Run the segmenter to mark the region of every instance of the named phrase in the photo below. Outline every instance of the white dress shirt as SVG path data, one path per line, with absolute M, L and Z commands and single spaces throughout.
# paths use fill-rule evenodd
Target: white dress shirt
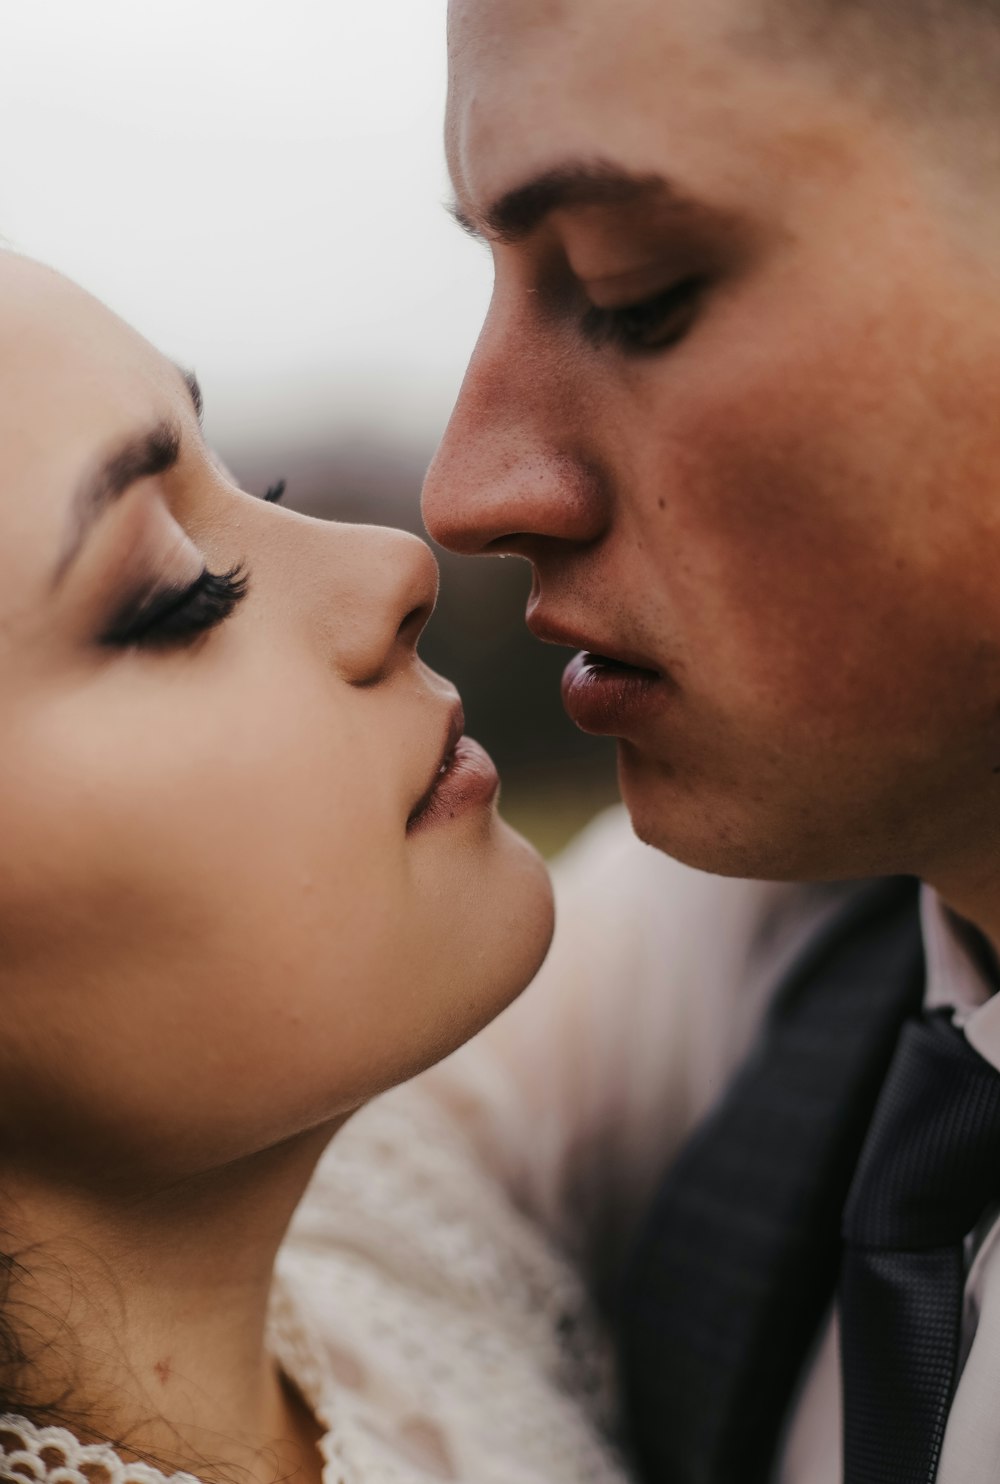
M 963 1028 L 971 1045 L 996 1068 L 1000 1069 L 1000 1002 L 966 940 L 962 922 L 954 918 L 934 892 L 925 886 L 921 894 L 921 922 L 927 970 L 924 1004 L 928 1010 L 952 1009 L 955 1024 Z M 778 1478 L 781 1484 L 838 1484 L 841 1476 L 841 1403 L 836 1319 L 831 1317 L 792 1420 Z M 985 1354 L 977 1356 L 977 1366 L 966 1378 L 965 1371 L 979 1333 L 979 1322 L 988 1280 L 997 1304 L 1000 1279 L 1000 1227 L 992 1212 L 981 1228 L 966 1241 L 968 1262 L 962 1335 L 962 1375 L 954 1410 L 961 1415 L 975 1408 L 977 1401 L 992 1412 L 996 1405 L 997 1358 L 1000 1346 L 987 1343 L 986 1377 L 981 1376 Z M 1000 1455 L 992 1453 L 988 1470 L 969 1474 L 955 1455 L 966 1456 L 970 1433 L 974 1436 L 982 1424 L 972 1417 L 970 1426 L 950 1428 L 938 1475 L 939 1483 L 1000 1478 Z M 994 1398 L 990 1402 L 982 1395 L 984 1379 Z
M 745 1055 L 777 984 L 814 933 L 839 910 L 852 886 L 808 886 L 726 880 L 691 870 L 636 842 L 621 811 L 611 811 L 587 831 L 556 867 L 558 926 L 552 954 L 535 985 L 502 1018 L 431 1076 L 476 1119 L 486 1157 L 520 1201 L 586 1269 L 599 1295 L 613 1286 L 638 1224 L 669 1160 L 689 1131 L 717 1099 Z M 1000 1479 L 1000 1227 L 990 1219 L 970 1241 L 963 1333 L 963 1368 L 945 1442 L 937 1484 L 991 1484 Z M 964 937 L 962 926 L 925 887 L 920 906 L 927 962 L 927 1008 L 953 1007 L 974 1049 L 1000 1069 L 1000 1001 Z M 831 1317 L 794 1401 L 775 1484 L 839 1484 L 841 1473 L 841 1406 L 836 1327 Z

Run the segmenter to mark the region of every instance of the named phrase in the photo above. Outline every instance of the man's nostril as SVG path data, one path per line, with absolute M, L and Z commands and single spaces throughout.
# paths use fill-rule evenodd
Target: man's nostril
M 491 540 L 482 547 L 482 554 L 501 557 L 511 555 L 520 556 L 530 561 L 530 550 L 533 539 L 529 534 L 514 531 L 498 536 Z

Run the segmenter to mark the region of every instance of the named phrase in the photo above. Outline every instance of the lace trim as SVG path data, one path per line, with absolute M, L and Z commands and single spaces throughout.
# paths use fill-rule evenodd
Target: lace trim
M 167 1474 L 141 1463 L 125 1463 L 110 1446 L 102 1444 L 83 1445 L 68 1431 L 59 1427 L 38 1428 L 27 1419 L 8 1414 L 0 1416 L 0 1477 L 18 1484 L 200 1484 L 191 1474 L 183 1473 Z
M 534 1224 L 514 1207 L 504 1186 L 485 1166 L 467 1132 L 425 1087 L 410 1084 L 363 1110 L 336 1139 L 297 1215 L 279 1258 L 273 1301 L 271 1348 L 329 1430 L 324 1456 L 337 1472 L 326 1484 L 512 1484 L 624 1484 L 626 1475 L 609 1434 L 615 1423 L 613 1359 L 577 1275 Z
M 316 1343 L 295 1306 L 280 1277 L 277 1273 L 271 1299 L 272 1348 L 285 1374 L 299 1389 L 323 1431 L 318 1446 L 324 1466 L 324 1484 L 356 1484 L 357 1477 L 345 1438 L 345 1410 L 337 1388 L 330 1387 L 328 1378 L 319 1361 Z

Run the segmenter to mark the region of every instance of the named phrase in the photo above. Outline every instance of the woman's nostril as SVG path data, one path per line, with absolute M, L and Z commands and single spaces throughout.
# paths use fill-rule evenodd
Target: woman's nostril
M 432 605 L 426 603 L 415 606 L 404 617 L 399 626 L 396 639 L 414 646 L 432 614 Z

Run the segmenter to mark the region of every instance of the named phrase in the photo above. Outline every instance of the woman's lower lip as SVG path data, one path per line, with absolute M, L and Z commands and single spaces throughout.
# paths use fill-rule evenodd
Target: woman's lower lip
M 567 665 L 562 682 L 563 703 L 570 717 L 582 731 L 599 735 L 625 736 L 652 717 L 663 705 L 666 689 L 665 677 L 655 672 L 602 661 L 601 657 L 581 652 Z
M 418 815 L 411 820 L 407 831 L 411 834 L 435 824 L 446 823 L 474 809 L 487 806 L 495 800 L 499 787 L 499 775 L 493 760 L 480 744 L 469 737 L 462 736 L 456 745 L 447 769 L 442 775 L 431 796 Z

